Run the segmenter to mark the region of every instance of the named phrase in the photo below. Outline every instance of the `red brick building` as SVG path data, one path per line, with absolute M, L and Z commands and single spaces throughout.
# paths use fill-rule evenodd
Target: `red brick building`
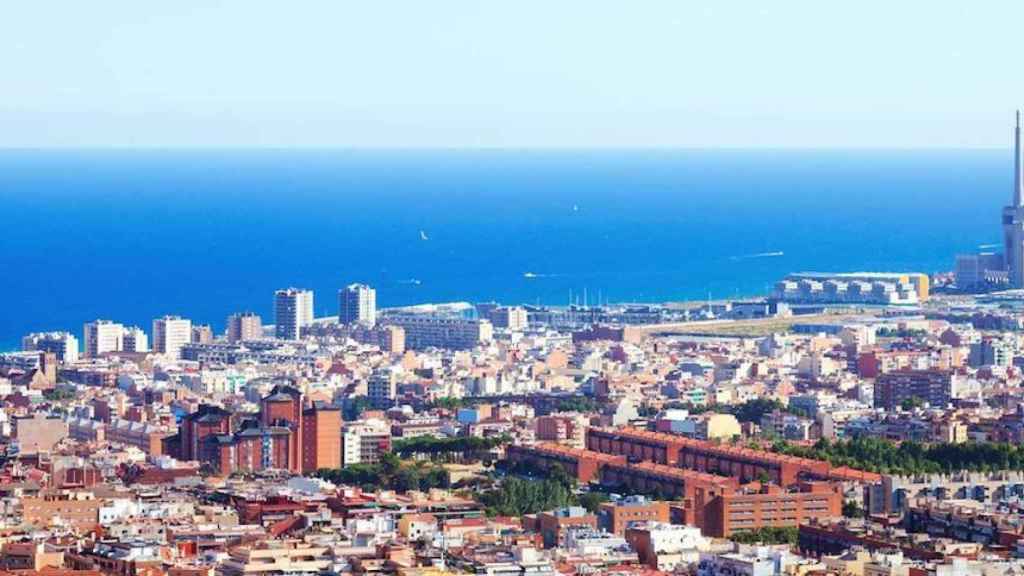
M 290 471 L 300 473 L 302 470 L 302 457 L 300 452 L 303 445 L 302 432 L 302 410 L 303 404 L 301 392 L 291 386 L 279 385 L 274 387 L 270 395 L 261 400 L 261 409 L 260 414 L 261 422 L 264 427 L 285 427 L 292 431 L 291 453 L 289 459 Z
M 587 448 L 599 452 L 626 456 L 631 461 L 646 461 L 698 471 L 735 477 L 744 482 L 767 478 L 777 484 L 788 486 L 803 478 L 829 479 L 832 466 L 826 462 L 788 456 L 769 452 L 719 444 L 672 435 L 631 428 L 613 429 L 590 428 L 587 435 Z
M 219 407 L 208 405 L 201 405 L 197 411 L 184 417 L 179 432 L 180 448 L 178 453 L 179 459 L 187 461 L 194 460 L 206 460 L 201 452 L 206 438 L 213 435 L 227 435 L 232 433 L 231 418 L 231 413 Z
M 802 483 L 796 491 L 785 491 L 776 485 L 767 485 L 761 491 L 749 493 L 741 492 L 722 494 L 713 499 L 707 506 L 702 531 L 706 536 L 726 538 L 738 531 L 751 530 L 766 527 L 795 527 L 812 519 L 824 519 L 842 516 L 843 495 L 839 485 L 823 482 Z
M 269 470 L 289 470 L 293 468 L 291 458 L 293 451 L 293 435 L 288 428 L 273 426 L 259 426 L 255 421 L 250 421 L 240 430 L 232 435 L 219 435 L 207 437 L 204 441 L 204 453 L 207 457 L 203 461 L 221 475 L 228 475 L 237 471 L 250 472 Z
M 600 526 L 607 531 L 618 536 L 624 536 L 627 527 L 633 523 L 650 521 L 666 523 L 670 523 L 670 510 L 669 503 L 665 501 L 654 501 L 641 497 L 629 497 L 616 502 L 605 502 L 600 505 L 598 512 L 598 518 Z
M 609 455 L 591 451 L 570 448 L 556 444 L 549 444 L 545 443 L 529 447 L 514 445 L 509 445 L 506 449 L 506 457 L 513 462 L 525 465 L 542 471 L 546 466 L 557 465 L 562 466 L 566 473 L 575 478 L 582 483 L 588 483 L 598 479 L 600 468 L 607 464 L 613 463 L 626 465 L 626 457 Z
M 340 409 L 334 408 L 321 403 L 315 403 L 312 407 L 305 409 L 302 414 L 301 436 L 301 464 L 303 472 L 312 472 L 321 468 L 338 468 L 342 467 L 341 454 L 341 440 L 342 418 Z

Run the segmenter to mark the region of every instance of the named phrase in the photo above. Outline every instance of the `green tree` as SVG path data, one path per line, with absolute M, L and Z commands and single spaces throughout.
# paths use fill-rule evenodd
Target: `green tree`
M 864 509 L 855 501 L 849 500 L 844 502 L 842 509 L 842 516 L 849 518 L 862 518 L 864 515 Z
M 345 398 L 342 409 L 343 417 L 346 421 L 351 421 L 359 419 L 360 415 L 368 409 L 371 405 L 368 397 L 364 396 L 357 396 L 353 397 Z
M 578 504 L 583 507 L 591 513 L 595 513 L 599 510 L 600 504 L 609 500 L 607 493 L 590 491 L 580 495 L 577 500 Z
M 548 479 L 537 481 L 531 481 L 509 476 L 496 488 L 475 494 L 477 500 L 485 506 L 489 515 L 520 516 L 564 507 L 573 504 L 574 498 L 569 488 L 559 482 Z

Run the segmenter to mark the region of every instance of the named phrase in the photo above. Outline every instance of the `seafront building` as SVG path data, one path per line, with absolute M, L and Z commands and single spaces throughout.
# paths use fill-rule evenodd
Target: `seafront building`
M 79 360 L 79 341 L 74 335 L 68 332 L 53 332 L 35 333 L 22 337 L 22 351 L 34 351 L 51 352 L 55 354 L 58 362 L 66 363 L 73 363 Z
M 508 330 L 514 332 L 519 332 L 528 328 L 529 324 L 528 314 L 525 308 L 520 306 L 499 306 L 490 311 L 488 318 L 494 327 Z
M 147 334 L 139 327 L 133 326 L 125 329 L 123 337 L 123 343 L 122 347 L 123 351 L 138 353 L 148 352 L 150 348 Z
M 275 332 L 276 337 L 285 340 L 299 340 L 302 328 L 313 323 L 313 291 L 295 288 L 289 288 L 276 291 L 274 302 Z
M 1024 184 L 1022 160 L 1021 135 L 1021 114 L 1018 109 L 1016 116 L 1016 124 L 1014 130 L 1014 173 L 1011 203 L 1003 208 L 1001 216 L 1003 250 L 1001 254 L 987 252 L 957 255 L 955 266 L 955 285 L 963 292 L 981 292 L 997 289 L 1008 288 L 1019 289 L 1024 288 Z
M 121 352 L 123 345 L 124 325 L 107 320 L 95 320 L 84 325 L 83 330 L 84 356 L 88 358 L 96 358 L 108 352 Z
M 792 304 L 865 304 L 888 305 L 915 305 L 926 301 L 929 296 L 929 279 L 927 275 L 919 273 L 881 273 L 875 272 L 853 273 L 819 273 L 805 272 L 790 275 L 776 284 L 773 298 Z
M 192 324 L 190 320 L 177 316 L 164 316 L 153 321 L 152 329 L 153 339 L 153 351 L 172 359 L 180 359 L 183 347 L 192 341 Z
M 253 312 L 244 312 L 230 315 L 227 319 L 226 337 L 228 341 L 234 343 L 260 339 L 263 337 L 262 320 L 260 316 Z
M 376 290 L 364 284 L 351 284 L 339 291 L 339 322 L 343 324 L 360 324 L 372 328 L 376 323 Z

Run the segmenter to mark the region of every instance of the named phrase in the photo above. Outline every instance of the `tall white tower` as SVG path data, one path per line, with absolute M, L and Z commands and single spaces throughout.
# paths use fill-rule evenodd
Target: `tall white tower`
M 1024 288 L 1024 178 L 1022 178 L 1021 137 L 1021 114 L 1018 109 L 1016 116 L 1016 124 L 1014 136 L 1014 187 L 1012 204 L 1003 208 L 1004 251 L 1008 275 L 1009 284 L 1011 288 Z
M 302 328 L 309 325 L 313 322 L 313 291 L 294 288 L 289 288 L 276 291 L 274 304 L 275 320 L 275 334 L 277 338 L 288 340 L 299 340 Z
M 339 291 L 339 322 L 345 324 L 359 323 L 368 326 L 373 326 L 376 322 L 376 293 L 374 289 L 364 284 L 352 284 Z
M 191 341 L 192 324 L 191 320 L 182 318 L 178 316 L 165 316 L 152 321 L 153 350 L 158 353 L 163 354 L 172 359 L 181 359 L 181 349 Z

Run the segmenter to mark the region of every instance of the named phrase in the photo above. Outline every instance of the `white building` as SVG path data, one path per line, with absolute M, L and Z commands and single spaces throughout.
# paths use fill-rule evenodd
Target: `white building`
M 701 553 L 696 576 L 778 576 L 785 573 L 787 566 L 801 563 L 804 559 L 794 555 L 786 550 L 779 547 L 759 546 L 739 546 L 735 552 L 725 553 Z
M 354 464 L 372 464 L 378 462 L 382 455 L 390 450 L 391 438 L 391 433 L 387 422 L 377 419 L 368 419 L 362 421 L 347 423 L 342 430 L 342 466 L 348 466 Z
M 192 341 L 192 325 L 190 320 L 175 316 L 164 316 L 153 321 L 153 350 L 172 359 L 181 359 L 181 349 Z
M 29 334 L 22 339 L 22 351 L 37 351 L 50 352 L 56 355 L 58 362 L 65 363 L 75 363 L 79 358 L 79 343 L 77 338 L 69 332 L 47 332 Z
M 122 351 L 123 347 L 124 325 L 107 320 L 97 320 L 83 325 L 84 345 L 84 354 L 86 358 L 95 358 L 105 353 Z
M 339 322 L 343 324 L 359 324 L 373 327 L 376 323 L 376 290 L 364 284 L 352 284 L 339 291 Z
M 289 288 L 276 291 L 274 304 L 275 320 L 275 334 L 277 338 L 288 340 L 299 340 L 302 328 L 311 324 L 313 320 L 313 291 L 295 288 Z
M 667 523 L 650 521 L 634 524 L 627 529 L 626 538 L 640 554 L 640 561 L 660 571 L 671 572 L 681 565 L 695 564 L 699 562 L 701 553 L 709 551 L 711 547 L 711 540 L 703 536 L 699 528 L 687 525 L 675 525 Z
M 806 272 L 792 274 L 776 284 L 773 297 L 784 302 L 806 304 L 841 303 L 864 303 L 890 305 L 909 305 L 918 304 L 927 299 L 929 292 L 929 281 L 927 275 L 918 273 L 888 273 L 868 272 L 846 273 L 818 273 Z

